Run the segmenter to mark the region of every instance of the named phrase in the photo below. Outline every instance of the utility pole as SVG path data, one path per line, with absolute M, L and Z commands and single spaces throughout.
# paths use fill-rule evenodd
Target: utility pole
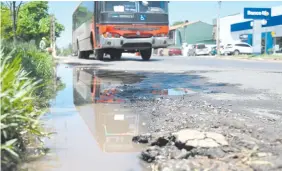
M 216 34 L 217 38 L 216 40 L 217 48 L 217 55 L 220 55 L 220 15 L 221 5 L 221 1 L 218 1 L 218 8 L 217 23 L 217 32 L 216 30 L 217 36 Z
M 55 57 L 56 55 L 56 49 L 55 34 L 55 19 L 53 13 L 50 18 L 50 46 L 52 50 L 52 56 Z

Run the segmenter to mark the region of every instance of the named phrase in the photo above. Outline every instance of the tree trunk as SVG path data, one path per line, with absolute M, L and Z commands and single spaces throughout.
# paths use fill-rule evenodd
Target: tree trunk
M 13 21 L 13 40 L 15 44 L 16 42 L 16 1 L 13 1 L 12 5 L 12 9 Z

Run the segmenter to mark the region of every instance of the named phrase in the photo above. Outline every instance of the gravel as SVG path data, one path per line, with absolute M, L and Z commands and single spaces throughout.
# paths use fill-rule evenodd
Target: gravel
M 282 134 L 282 122 L 278 119 L 274 121 L 261 117 L 260 118 L 244 113 L 235 113 L 228 107 L 234 107 L 229 103 L 213 104 L 205 99 L 195 95 L 186 96 L 163 97 L 152 100 L 139 101 L 129 104 L 131 108 L 142 115 L 146 115 L 148 119 L 146 123 L 149 129 L 150 134 L 152 137 L 148 142 L 148 148 L 143 151 L 141 155 L 141 159 L 149 163 L 153 164 L 160 170 L 168 171 L 169 170 L 183 170 L 187 171 L 197 169 L 224 170 L 281 170 L 281 166 L 282 160 L 278 162 L 282 155 L 282 144 L 281 140 Z M 218 137 L 219 139 L 226 138 L 226 143 L 223 139 L 223 145 L 213 146 L 209 143 L 206 143 L 210 146 L 205 148 L 191 145 L 191 143 L 185 144 L 179 141 L 175 133 L 179 131 L 188 130 L 199 131 L 193 133 L 202 139 L 202 132 L 209 132 L 210 137 Z M 165 132 L 166 134 L 159 135 L 160 132 Z

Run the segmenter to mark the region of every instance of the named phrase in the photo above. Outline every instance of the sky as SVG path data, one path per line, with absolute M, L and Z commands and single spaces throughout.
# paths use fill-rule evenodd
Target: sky
M 191 22 L 200 20 L 207 23 L 212 24 L 212 20 L 217 17 L 218 4 L 217 1 L 170 1 L 169 6 L 169 21 L 171 24 L 176 21 L 183 21 L 187 20 Z M 75 9 L 80 2 L 78 1 L 50 1 L 49 4 L 49 12 L 55 14 L 58 21 L 65 26 L 65 31 L 61 33 L 61 37 L 57 39 L 57 43 L 58 47 L 66 47 L 72 40 L 72 14 Z M 271 7 L 275 6 L 282 5 L 282 1 L 245 1 L 247 2 L 241 1 L 223 1 L 221 5 L 220 15 L 225 16 L 237 13 L 242 13 L 245 6 L 246 7 Z

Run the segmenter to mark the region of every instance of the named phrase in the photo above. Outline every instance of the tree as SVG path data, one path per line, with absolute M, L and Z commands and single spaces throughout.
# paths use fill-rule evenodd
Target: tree
M 23 5 L 19 13 L 18 20 L 17 33 L 23 40 L 28 41 L 32 40 L 33 38 L 36 42 L 37 45 L 43 36 L 44 37 L 48 40 L 46 41 L 49 42 L 50 30 L 50 16 L 48 13 L 48 2 L 46 1 L 33 1 L 27 3 Z M 64 30 L 64 26 L 56 21 L 55 26 L 55 37 L 59 37 L 61 32 Z
M 179 25 L 185 23 L 182 21 L 177 21 L 173 23 L 172 26 L 174 26 Z
M 16 40 L 16 36 L 17 38 L 16 31 L 16 26 L 18 13 L 22 4 L 24 3 L 21 1 L 17 4 L 16 5 L 16 1 L 6 1 L 6 7 L 10 9 L 10 14 L 12 22 L 13 38 L 15 44 Z M 2 7 L 2 4 L 1 5 Z
M 1 39 L 11 39 L 13 37 L 12 26 L 11 12 L 9 8 L 5 5 L 3 4 L 5 3 L 1 2 L 1 16 L 0 14 L 1 18 Z

